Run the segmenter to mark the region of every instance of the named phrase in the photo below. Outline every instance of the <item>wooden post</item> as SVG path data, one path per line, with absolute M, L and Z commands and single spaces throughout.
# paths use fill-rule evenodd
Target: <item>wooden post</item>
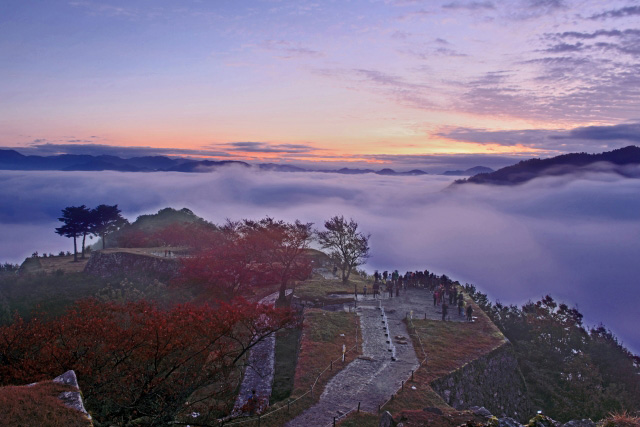
M 360 404 L 362 403 L 358 402 L 357 413 L 361 412 L 360 411 Z
M 403 392 L 404 388 L 404 381 L 402 381 L 401 385 L 401 389 Z
M 381 410 L 381 406 L 379 403 L 378 408 L 378 414 Z
M 336 425 L 336 417 L 333 417 L 333 427 L 337 426 Z
M 414 372 L 412 369 L 411 374 L 411 381 L 414 381 Z
M 331 372 L 332 370 L 333 360 L 332 362 L 331 360 L 330 367 Z

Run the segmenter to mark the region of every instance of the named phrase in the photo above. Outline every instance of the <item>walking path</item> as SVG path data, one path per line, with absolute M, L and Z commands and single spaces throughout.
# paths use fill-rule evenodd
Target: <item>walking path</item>
M 400 296 L 391 298 L 386 294 L 375 299 L 370 295 L 364 296 L 358 294 L 356 312 L 360 320 L 363 355 L 350 363 L 329 381 L 316 404 L 285 425 L 291 427 L 324 426 L 330 424 L 334 417 L 339 417 L 360 405 L 360 409 L 367 412 L 377 412 L 378 406 L 384 403 L 400 388 L 403 381 L 407 381 L 411 374 L 420 365 L 403 319 L 408 316 L 418 319 L 442 320 L 441 306 L 434 306 L 431 292 L 421 289 L 411 288 L 400 292 Z M 249 361 L 234 408 L 235 415 L 239 415 L 241 407 L 246 403 L 253 389 L 266 405 L 272 389 L 274 370 L 275 336 L 271 335 L 253 348 L 249 356 Z M 453 307 L 448 311 L 447 321 L 465 321 L 465 315 L 459 316 L 457 307 Z M 278 296 L 277 292 L 262 299 L 260 303 L 273 304 Z M 380 305 L 384 309 L 390 333 L 387 338 Z M 395 360 L 392 360 L 393 352 L 389 351 L 389 339 L 395 347 Z M 354 303 L 344 305 L 344 310 L 354 310 Z
M 356 311 L 360 318 L 363 343 L 363 356 L 355 360 L 332 378 L 326 386 L 318 403 L 288 423 L 289 427 L 323 426 L 332 422 L 334 417 L 338 417 L 360 405 L 361 410 L 376 413 L 379 405 L 387 401 L 411 375 L 411 371 L 417 369 L 419 363 L 403 319 L 412 309 L 414 318 L 426 318 L 441 320 L 441 313 L 438 307 L 433 307 L 432 294 L 422 289 L 410 289 L 401 292 L 401 296 L 392 298 L 384 297 L 381 303 L 369 296 L 365 299 L 360 295 Z M 381 304 L 386 314 L 391 337 L 396 349 L 396 361 L 392 360 L 384 330 L 381 312 L 377 307 Z M 450 316 L 452 320 L 464 320 L 463 316 L 457 316 L 457 310 Z
M 256 394 L 260 400 L 260 410 L 268 404 L 271 393 L 275 367 L 275 335 L 271 334 L 252 348 L 248 358 L 248 365 L 245 369 L 243 380 L 233 410 L 234 415 L 239 415 L 241 411 L 240 408 L 245 405 L 253 390 L 256 390 Z M 264 304 L 273 305 L 280 294 L 276 292 L 260 300 L 259 303 Z M 287 290 L 285 294 L 289 295 L 293 290 Z

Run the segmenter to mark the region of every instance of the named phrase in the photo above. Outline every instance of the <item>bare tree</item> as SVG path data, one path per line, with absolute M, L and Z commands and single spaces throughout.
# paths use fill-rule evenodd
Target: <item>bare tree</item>
M 363 264 L 370 255 L 369 241 L 370 235 L 358 231 L 358 225 L 352 218 L 347 222 L 343 216 L 335 216 L 324 223 L 326 230 L 317 232 L 317 238 L 323 249 L 329 249 L 331 258 L 336 261 L 342 273 L 342 280 L 345 284 L 348 281 L 351 271 L 356 267 Z

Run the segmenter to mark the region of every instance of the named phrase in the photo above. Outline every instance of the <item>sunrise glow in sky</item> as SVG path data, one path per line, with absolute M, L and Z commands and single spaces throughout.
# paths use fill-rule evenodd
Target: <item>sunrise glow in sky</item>
M 549 156 L 572 151 L 599 152 L 636 143 L 640 138 L 640 5 L 637 1 L 543 0 L 479 1 L 459 0 L 356 0 L 352 1 L 220 0 L 22 0 L 0 2 L 0 146 L 20 149 L 24 154 L 105 153 L 128 157 L 151 154 L 193 156 L 254 161 L 351 161 L 417 165 L 435 155 Z

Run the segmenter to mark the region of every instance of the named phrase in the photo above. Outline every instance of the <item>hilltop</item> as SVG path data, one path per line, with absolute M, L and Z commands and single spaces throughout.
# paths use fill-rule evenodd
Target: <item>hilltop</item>
M 497 185 L 515 185 L 524 183 L 536 178 L 547 176 L 556 176 L 592 172 L 612 172 L 626 178 L 639 178 L 640 174 L 637 168 L 640 163 L 640 147 L 633 146 L 626 147 L 598 154 L 578 153 L 567 154 L 545 159 L 535 158 L 520 162 L 514 165 L 502 168 L 494 172 L 488 173 L 482 173 L 466 179 L 455 181 L 456 185 L 471 183 Z

